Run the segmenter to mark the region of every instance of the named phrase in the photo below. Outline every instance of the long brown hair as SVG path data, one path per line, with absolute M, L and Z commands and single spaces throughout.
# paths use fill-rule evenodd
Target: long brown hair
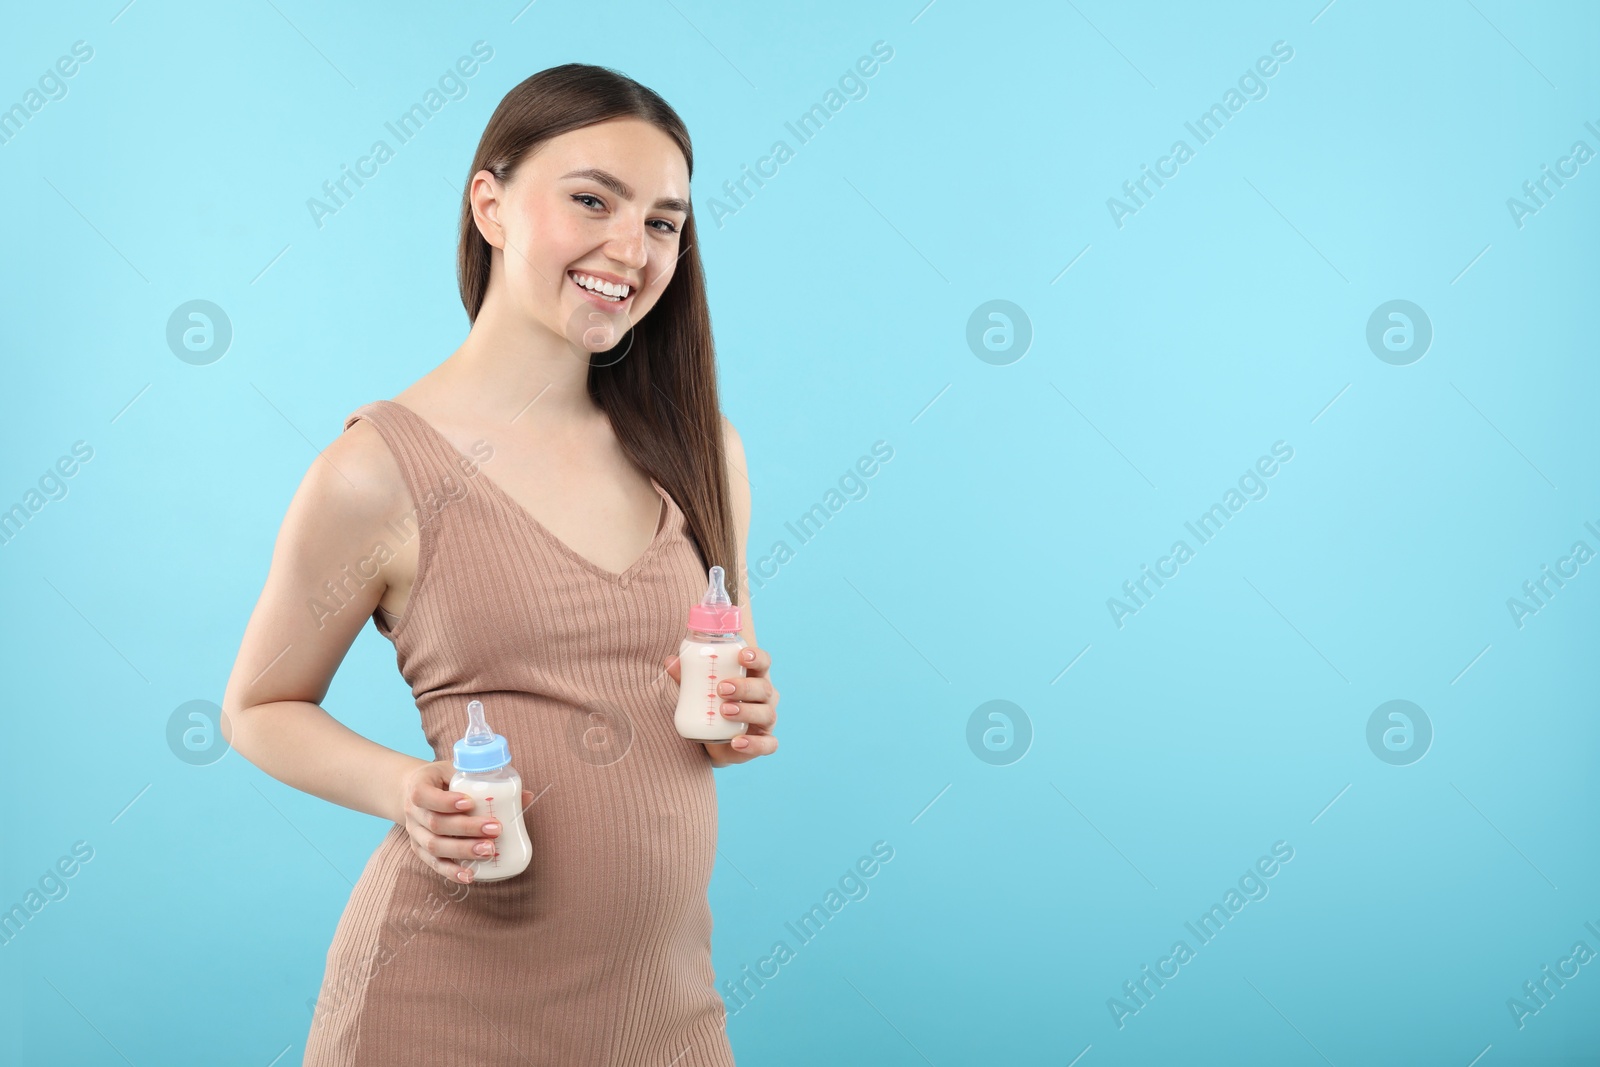
M 673 496 L 685 516 L 688 531 L 706 566 L 722 565 L 730 599 L 743 603 L 730 502 L 725 491 L 726 471 L 713 339 L 692 206 L 680 235 L 680 255 L 674 275 L 655 306 L 614 347 L 627 354 L 621 359 L 598 352 L 586 376 L 589 395 L 606 413 L 625 454 Z M 476 149 L 462 203 L 457 265 L 459 289 L 469 320 L 476 320 L 488 289 L 492 249 L 476 226 L 470 200 L 470 176 L 485 169 L 505 183 L 523 160 L 550 137 L 614 118 L 631 117 L 651 123 L 676 141 L 692 180 L 693 152 L 686 125 L 668 103 L 655 92 L 611 68 L 570 62 L 535 73 L 508 92 L 492 114 Z

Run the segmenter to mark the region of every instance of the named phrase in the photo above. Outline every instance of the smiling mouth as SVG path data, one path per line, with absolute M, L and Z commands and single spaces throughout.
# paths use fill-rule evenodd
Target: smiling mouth
M 622 295 L 613 295 L 592 287 L 579 280 L 579 276 L 594 277 L 583 272 L 568 270 L 567 276 L 577 288 L 590 297 L 606 304 L 619 305 L 627 302 L 636 294 L 637 289 L 631 286 L 626 287 L 626 292 Z

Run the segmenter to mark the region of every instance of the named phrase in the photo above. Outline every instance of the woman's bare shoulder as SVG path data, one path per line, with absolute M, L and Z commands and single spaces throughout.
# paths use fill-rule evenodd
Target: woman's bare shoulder
M 353 423 L 329 444 L 308 468 L 304 481 L 314 500 L 334 518 L 359 524 L 363 520 L 382 522 L 406 503 L 408 489 L 398 463 L 383 437 L 370 421 L 362 419 Z
M 236 708 L 285 699 L 320 701 L 344 653 L 394 580 L 386 568 L 378 581 L 348 582 L 351 567 L 370 555 L 375 537 L 407 496 L 401 471 L 374 427 L 360 419 L 312 459 L 285 512 L 273 550 L 266 580 L 245 634 L 227 692 L 228 706 Z M 328 590 L 338 588 L 338 598 L 330 598 Z
M 298 563 L 322 570 L 356 557 L 380 536 L 386 524 L 411 512 L 410 493 L 399 465 L 378 430 L 368 420 L 357 420 L 312 459 L 286 512 L 277 551 L 298 558 Z

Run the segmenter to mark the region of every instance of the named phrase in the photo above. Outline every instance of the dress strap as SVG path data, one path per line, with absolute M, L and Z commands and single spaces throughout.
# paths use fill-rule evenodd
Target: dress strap
M 361 406 L 346 417 L 344 426 L 347 430 L 357 419 L 366 419 L 377 429 L 400 469 L 411 496 L 419 529 L 433 529 L 438 516 L 449 503 L 461 500 L 469 491 L 469 480 L 476 466 L 434 431 L 421 417 L 404 406 L 390 400 L 379 400 Z M 432 538 L 423 538 L 423 547 L 427 548 Z

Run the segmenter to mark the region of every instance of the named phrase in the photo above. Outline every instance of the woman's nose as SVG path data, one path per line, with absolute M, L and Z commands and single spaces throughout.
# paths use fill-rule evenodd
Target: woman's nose
M 608 253 L 618 262 L 636 270 L 642 269 L 646 262 L 644 220 L 619 217 L 616 221 L 608 245 Z

